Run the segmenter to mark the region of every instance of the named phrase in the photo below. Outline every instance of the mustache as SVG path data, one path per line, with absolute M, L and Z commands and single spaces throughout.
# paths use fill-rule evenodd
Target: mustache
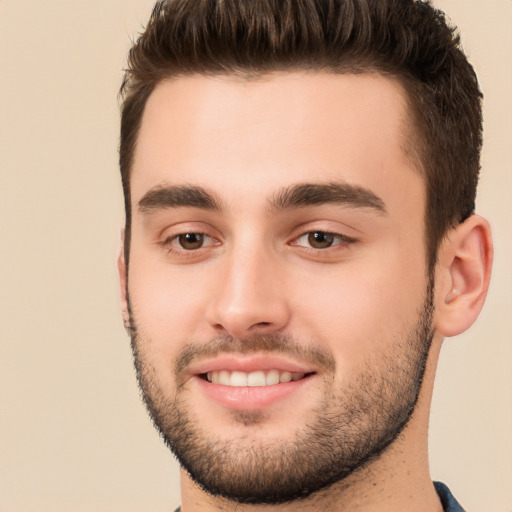
M 177 356 L 175 370 L 178 378 L 184 374 L 188 366 L 193 362 L 222 355 L 247 355 L 261 353 L 288 355 L 298 359 L 310 362 L 327 372 L 334 372 L 336 366 L 334 356 L 327 348 L 315 343 L 301 343 L 289 336 L 277 334 L 256 334 L 242 340 L 229 336 L 222 336 L 214 338 L 205 343 L 192 342 L 183 348 Z

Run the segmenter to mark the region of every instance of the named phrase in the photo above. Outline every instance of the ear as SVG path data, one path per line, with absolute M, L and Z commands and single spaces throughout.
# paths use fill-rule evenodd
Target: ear
M 448 233 L 439 249 L 436 273 L 435 308 L 435 330 L 444 336 L 452 336 L 462 333 L 473 324 L 481 310 L 488 290 L 492 264 L 493 250 L 489 223 L 480 216 L 474 215 Z
M 128 304 L 127 287 L 127 267 L 125 259 L 124 242 L 125 236 L 125 232 L 124 227 L 121 231 L 121 244 L 117 260 L 118 273 L 119 277 L 121 302 L 123 322 L 126 330 L 130 333 L 130 317 Z

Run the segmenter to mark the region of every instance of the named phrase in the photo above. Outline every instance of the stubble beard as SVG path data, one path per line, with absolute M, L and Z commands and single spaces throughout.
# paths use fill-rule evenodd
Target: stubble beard
M 245 504 L 279 504 L 302 499 L 342 481 L 359 469 L 365 468 L 381 456 L 405 428 L 414 411 L 420 392 L 432 339 L 433 294 L 432 278 L 415 325 L 396 342 L 391 353 L 376 352 L 356 381 L 341 389 L 334 388 L 335 364 L 332 355 L 322 347 L 304 348 L 304 344 L 279 336 L 257 336 L 242 342 L 229 338 L 212 340 L 205 350 L 211 353 L 272 351 L 299 354 L 307 360 L 312 359 L 323 368 L 323 398 L 312 410 L 301 427 L 287 437 L 271 439 L 264 443 L 251 440 L 251 428 L 257 428 L 265 420 L 260 413 L 234 412 L 233 419 L 247 427 L 247 435 L 227 441 L 213 438 L 208 429 L 208 418 L 197 418 L 192 414 L 185 387 L 180 385 L 181 372 L 193 354 L 187 347 L 178 358 L 175 369 L 176 391 L 173 396 L 163 389 L 144 353 L 145 340 L 140 338 L 133 313 L 131 320 L 132 347 L 139 386 L 148 411 L 162 438 L 194 481 L 209 494 Z

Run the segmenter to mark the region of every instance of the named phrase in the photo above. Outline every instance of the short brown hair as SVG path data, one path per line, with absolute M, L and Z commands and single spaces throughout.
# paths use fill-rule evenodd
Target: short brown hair
M 376 72 L 399 79 L 406 91 L 415 133 L 414 148 L 426 185 L 427 206 L 425 213 L 427 257 L 430 270 L 434 266 L 440 241 L 448 230 L 472 214 L 474 207 L 482 141 L 481 94 L 475 74 L 461 48 L 459 37 L 454 28 L 448 25 L 442 12 L 433 8 L 428 1 L 404 0 L 163 0 L 156 4 L 146 28 L 129 52 L 128 65 L 121 88 L 122 106 L 120 149 L 120 165 L 125 199 L 126 221 L 125 257 L 129 257 L 131 212 L 130 201 L 130 174 L 139 128 L 147 99 L 158 83 L 167 78 L 198 73 L 206 75 L 235 74 L 249 78 L 273 71 L 315 70 L 336 73 Z

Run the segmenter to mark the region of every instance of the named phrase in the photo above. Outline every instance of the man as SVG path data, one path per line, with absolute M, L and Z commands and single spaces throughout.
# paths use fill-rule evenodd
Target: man
M 132 48 L 123 88 L 120 161 L 126 204 L 125 248 L 119 260 L 125 325 L 130 332 L 139 384 L 154 423 L 182 466 L 182 512 L 230 510 L 462 511 L 446 486 L 432 483 L 428 467 L 427 444 L 428 418 L 436 365 L 444 337 L 461 333 L 474 322 L 483 304 L 489 282 L 492 248 L 488 222 L 473 213 L 481 144 L 481 96 L 475 76 L 442 14 L 426 3 L 409 0 L 171 0 L 157 3 L 146 30 Z

